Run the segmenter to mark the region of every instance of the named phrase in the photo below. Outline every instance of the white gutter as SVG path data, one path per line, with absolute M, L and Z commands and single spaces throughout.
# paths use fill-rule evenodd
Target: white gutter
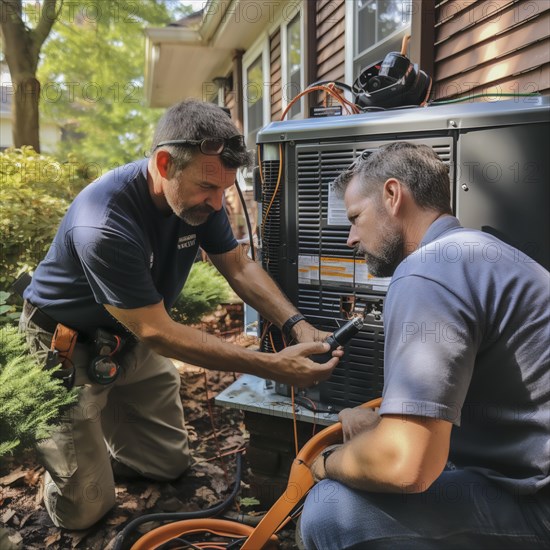
M 228 19 L 227 14 L 235 12 L 241 0 L 209 0 L 204 9 L 204 15 L 203 20 L 199 28 L 199 32 L 205 43 L 210 44 L 213 40 L 218 32 L 220 26 L 227 24 Z
M 146 38 L 155 44 L 161 43 L 190 44 L 202 43 L 203 39 L 200 33 L 197 29 L 190 29 L 173 26 L 171 27 L 154 28 L 150 27 L 145 29 Z

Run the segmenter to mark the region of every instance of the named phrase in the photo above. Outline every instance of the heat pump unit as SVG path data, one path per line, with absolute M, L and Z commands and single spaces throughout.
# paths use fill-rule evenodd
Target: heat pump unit
M 307 393 L 308 398 L 335 410 L 360 404 L 382 394 L 384 353 L 383 310 L 389 280 L 370 277 L 362 258 L 356 258 L 346 244 L 349 228 L 343 204 L 331 191 L 330 183 L 364 151 L 373 151 L 382 145 L 397 141 L 408 141 L 429 145 L 449 168 L 453 210 L 464 226 L 489 232 L 512 244 L 546 267 L 550 268 L 548 211 L 549 197 L 550 105 L 548 97 L 523 97 L 510 101 L 463 103 L 375 112 L 357 115 L 298 120 L 271 123 L 259 133 L 261 180 L 261 217 L 262 264 L 292 301 L 314 326 L 327 331 L 334 331 L 342 321 L 341 298 L 355 297 L 360 308 L 367 307 L 367 324 L 346 348 L 345 354 L 330 379 Z M 273 326 L 264 342 L 264 352 L 282 346 L 282 336 Z M 287 388 L 277 385 L 277 391 L 283 395 Z

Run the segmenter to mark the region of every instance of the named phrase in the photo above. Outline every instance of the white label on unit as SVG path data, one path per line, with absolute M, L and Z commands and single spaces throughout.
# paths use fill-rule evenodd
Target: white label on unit
M 350 223 L 347 217 L 346 210 L 343 198 L 339 199 L 333 190 L 331 185 L 329 185 L 328 194 L 328 211 L 327 222 L 329 226 L 350 226 Z

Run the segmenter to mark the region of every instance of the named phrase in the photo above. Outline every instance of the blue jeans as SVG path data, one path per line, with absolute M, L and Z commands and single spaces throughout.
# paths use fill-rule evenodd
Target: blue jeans
M 301 534 L 307 550 L 413 549 L 430 550 L 519 549 L 550 548 L 550 493 L 547 488 L 536 495 L 514 496 L 475 472 L 464 470 L 445 470 L 432 486 L 424 493 L 410 494 L 373 493 L 351 489 L 333 480 L 323 480 L 314 487 L 307 497 L 301 519 Z

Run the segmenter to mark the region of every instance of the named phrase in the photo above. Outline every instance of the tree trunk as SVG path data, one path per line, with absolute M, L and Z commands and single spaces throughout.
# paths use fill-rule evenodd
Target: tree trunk
M 39 153 L 39 110 L 40 84 L 36 77 L 36 73 L 41 48 L 60 12 L 64 0 L 45 0 L 35 3 L 38 8 L 39 18 L 34 29 L 30 28 L 23 18 L 23 0 L 0 0 L 0 24 L 5 51 L 5 58 L 10 71 L 13 88 L 13 139 L 15 148 L 30 144 Z
M 39 125 L 39 111 L 40 83 L 35 77 L 31 77 L 15 78 L 13 82 L 14 92 L 12 108 L 13 118 L 13 138 L 14 146 L 18 148 L 24 145 L 29 145 L 33 147 L 36 152 L 40 152 Z

